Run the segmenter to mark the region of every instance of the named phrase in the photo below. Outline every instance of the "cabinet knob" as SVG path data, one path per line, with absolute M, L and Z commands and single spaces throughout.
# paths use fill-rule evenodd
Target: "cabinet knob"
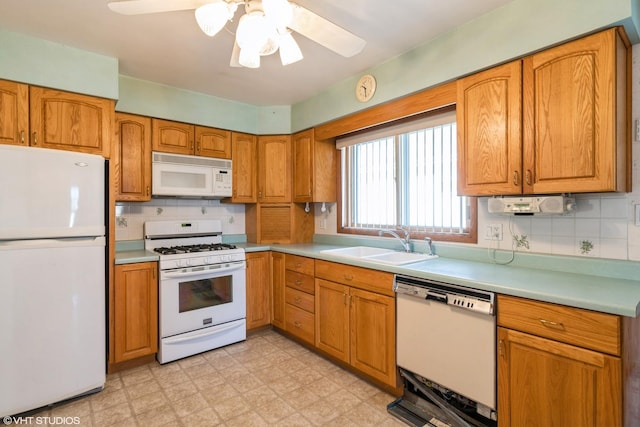
M 25 134 L 24 130 L 21 130 L 20 133 L 20 142 L 21 144 L 25 144 Z
M 201 150 L 201 144 L 199 141 L 197 144 L 197 150 L 195 150 L 199 153 Z
M 146 195 L 149 196 L 150 194 L 150 186 L 147 185 L 146 188 Z
M 38 143 L 37 136 L 37 132 L 34 131 L 33 134 L 33 139 L 32 137 L 33 141 L 32 142 L 35 147 Z

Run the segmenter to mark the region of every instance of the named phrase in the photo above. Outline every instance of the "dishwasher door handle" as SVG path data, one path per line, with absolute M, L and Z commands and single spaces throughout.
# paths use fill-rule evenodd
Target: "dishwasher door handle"
M 428 291 L 426 296 L 425 299 L 428 300 L 432 300 L 438 302 L 440 302 L 446 304 L 448 303 L 448 297 L 446 294 L 442 294 L 430 291 Z

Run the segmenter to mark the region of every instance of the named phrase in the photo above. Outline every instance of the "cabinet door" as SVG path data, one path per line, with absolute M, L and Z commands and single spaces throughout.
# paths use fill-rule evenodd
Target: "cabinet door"
M 366 291 L 352 288 L 350 292 L 350 364 L 359 370 L 392 386 L 396 387 L 395 324 L 395 298 L 381 295 Z
M 504 194 L 519 194 L 522 190 L 522 168 L 521 105 L 522 101 L 521 86 L 521 61 L 516 61 L 462 79 L 457 82 L 457 103 L 456 108 L 458 135 L 458 194 L 474 196 Z
M 313 202 L 314 169 L 313 142 L 313 130 L 309 130 L 294 135 L 292 140 L 293 158 L 293 202 Z
M 231 131 L 207 127 L 197 126 L 195 128 L 195 139 L 196 141 L 195 154 L 201 156 L 230 159 L 231 157 Z
M 193 155 L 195 151 L 194 137 L 194 125 L 178 122 L 156 119 L 152 119 L 152 146 L 154 151 L 188 155 Z
M 247 329 L 250 329 L 270 324 L 271 320 L 270 270 L 269 267 L 269 252 L 259 252 L 257 253 L 246 253 L 246 260 L 247 267 L 246 272 L 246 315 Z
M 112 138 L 114 114 L 114 104 L 112 100 L 36 87 L 30 87 L 30 113 L 31 145 L 46 148 L 69 150 L 101 155 L 108 158 Z
M 530 178 L 525 180 L 529 187 L 524 192 L 537 193 L 619 191 L 625 180 L 624 175 L 620 177 L 616 169 L 617 157 L 624 157 L 626 149 L 625 123 L 626 91 L 625 64 L 626 50 L 616 30 L 612 29 L 601 33 L 555 47 L 525 58 L 523 71 L 525 134 L 525 172 Z M 619 167 L 624 170 L 624 161 Z
M 112 158 L 114 165 L 114 173 L 113 182 L 116 190 L 115 195 L 116 201 L 149 201 L 151 197 L 151 118 L 121 113 L 116 113 L 115 120 L 116 126 L 116 137 L 113 145 Z
M 315 279 L 315 305 L 316 323 L 315 344 L 317 348 L 336 358 L 349 363 L 350 354 L 349 351 L 349 287 L 320 279 Z
M 504 328 L 498 328 L 498 417 L 501 427 L 514 427 L 538 425 L 551 426 L 622 426 L 621 363 L 619 358 Z
M 4 144 L 21 145 L 29 145 L 29 90 L 28 85 L 8 81 L 0 80 L 0 143 Z
M 337 169 L 335 141 L 331 140 L 315 140 L 314 128 L 292 135 L 293 177 L 293 192 L 292 196 L 294 202 L 336 202 L 336 177 Z
M 233 188 L 232 195 L 232 202 L 239 203 L 255 203 L 257 200 L 257 192 L 256 188 L 257 184 L 257 137 L 253 135 L 233 132 L 231 136 L 232 152 L 232 184 Z
M 271 267 L 272 281 L 271 285 L 272 293 L 272 303 L 271 320 L 273 325 L 281 329 L 285 330 L 285 254 L 276 252 L 271 252 Z
M 158 318 L 157 314 L 158 296 L 156 272 L 157 262 L 149 262 L 120 265 L 116 265 L 115 270 L 114 293 L 115 317 L 114 322 L 115 334 L 115 363 L 155 353 L 157 352 L 158 338 Z
M 262 136 L 258 137 L 258 202 L 267 203 L 286 203 L 291 202 L 291 137 L 288 135 L 277 135 L 275 136 Z

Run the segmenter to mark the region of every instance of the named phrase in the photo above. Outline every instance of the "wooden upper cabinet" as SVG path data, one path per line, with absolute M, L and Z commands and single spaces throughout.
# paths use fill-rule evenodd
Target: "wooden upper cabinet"
M 190 155 L 194 155 L 195 145 L 194 141 L 195 135 L 195 127 L 191 124 L 158 119 L 152 119 L 152 145 L 153 151 L 167 152 L 177 154 Z
M 459 80 L 457 84 L 458 102 L 456 107 L 458 134 L 458 194 L 471 195 L 520 194 L 522 190 L 521 181 L 522 170 L 521 107 L 522 103 L 521 86 L 521 61 L 519 60 Z
M 336 202 L 336 150 L 333 140 L 317 141 L 314 136 L 314 128 L 297 133 L 292 136 L 293 162 L 293 202 Z
M 536 193 L 627 191 L 626 161 L 628 138 L 626 133 L 627 115 L 627 74 L 628 47 L 617 29 L 612 29 L 535 54 L 524 59 L 523 68 L 524 108 L 524 173 L 531 176 L 529 180 L 525 179 L 525 193 Z
M 257 161 L 257 138 L 255 135 L 233 132 L 231 135 L 232 157 L 232 202 L 239 203 L 255 203 L 257 200 L 257 173 L 256 169 Z
M 113 130 L 114 106 L 113 100 L 37 87 L 30 87 L 30 119 L 31 145 L 39 147 L 84 152 L 109 157 Z
M 29 89 L 28 85 L 18 83 L 9 81 L 0 80 L 0 143 L 4 144 L 21 145 L 29 145 Z
M 231 131 L 201 126 L 195 126 L 195 139 L 196 143 L 195 148 L 195 155 L 219 158 L 231 159 Z
M 534 54 L 521 60 L 494 68 L 457 81 L 458 169 L 458 193 L 473 196 L 504 194 L 528 194 L 630 191 L 629 155 L 630 139 L 627 133 L 629 88 L 627 78 L 629 48 L 622 30 L 614 28 Z
M 258 136 L 258 202 L 267 203 L 291 203 L 291 135 L 272 135 L 270 136 Z
M 112 150 L 112 160 L 114 164 L 114 175 L 113 180 L 115 188 L 115 201 L 149 201 L 151 197 L 151 118 L 123 113 L 115 113 L 116 135 Z

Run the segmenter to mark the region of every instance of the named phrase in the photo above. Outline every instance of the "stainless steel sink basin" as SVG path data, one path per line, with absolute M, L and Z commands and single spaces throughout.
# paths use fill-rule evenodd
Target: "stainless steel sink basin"
M 402 265 L 414 263 L 431 259 L 437 258 L 437 255 L 429 255 L 418 253 L 412 253 L 395 251 L 387 249 L 363 246 L 356 246 L 343 248 L 322 250 L 321 252 L 333 255 L 366 261 L 375 262 L 392 265 Z

